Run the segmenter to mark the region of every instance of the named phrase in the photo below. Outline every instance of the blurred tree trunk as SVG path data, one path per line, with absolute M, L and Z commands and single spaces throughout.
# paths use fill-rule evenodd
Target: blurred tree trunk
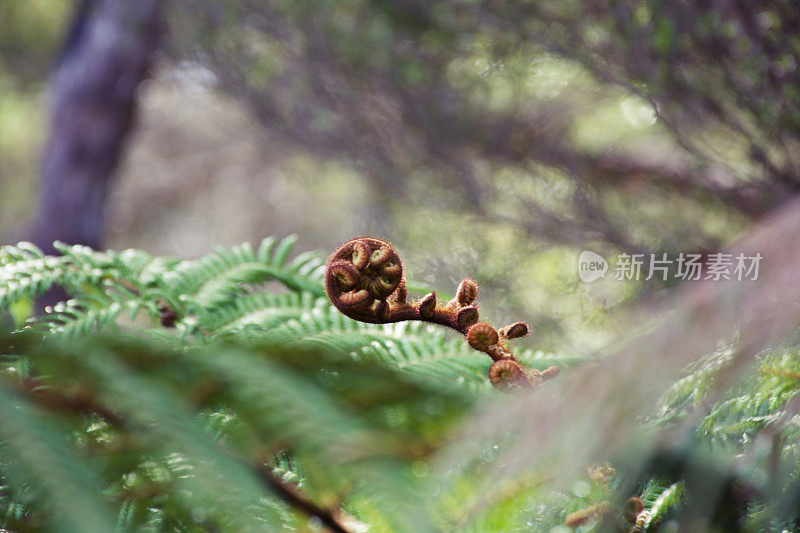
M 110 178 L 117 164 L 133 118 L 137 88 L 146 75 L 161 32 L 160 6 L 158 0 L 139 0 L 135 2 L 120 0 L 85 0 L 77 15 L 52 79 L 53 106 L 51 131 L 43 158 L 41 193 L 35 232 L 36 243 L 51 252 L 54 240 L 98 246 L 101 242 L 103 229 L 102 212 Z
M 52 108 L 51 131 L 43 155 L 41 191 L 33 238 L 37 245 L 49 253 L 53 252 L 52 242 L 58 240 L 72 244 L 101 245 L 103 234 L 103 210 L 111 177 L 118 163 L 134 117 L 137 89 L 147 74 L 163 28 L 161 3 L 157 0 L 84 0 L 79 7 L 51 81 Z

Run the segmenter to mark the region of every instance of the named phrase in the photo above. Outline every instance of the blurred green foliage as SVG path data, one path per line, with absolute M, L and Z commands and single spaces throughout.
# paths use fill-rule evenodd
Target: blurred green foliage
M 7 263 L 29 262 L 4 280 L 2 304 L 12 312 L 15 333 L 4 337 L 0 438 L 0 525 L 37 530 L 44 521 L 65 531 L 115 528 L 244 530 L 269 525 L 310 531 L 320 526 L 276 496 L 259 476 L 255 455 L 268 451 L 270 469 L 326 506 L 339 505 L 375 530 L 563 530 L 566 516 L 605 503 L 611 511 L 603 518 L 595 515 L 580 530 L 619 528 L 620 511 L 627 497 L 638 495 L 649 513 L 641 528 L 797 529 L 796 346 L 769 349 L 724 397 L 708 395 L 718 373 L 728 371 L 725 348 L 690 367 L 643 422 L 646 439 L 673 430 L 690 434 L 672 449 L 641 448 L 618 460 L 619 473 L 600 483 L 592 477 L 550 483 L 548 464 L 521 470 L 513 483 L 496 484 L 486 469 L 505 443 L 489 442 L 457 460 L 442 460 L 434 452 L 456 441 L 473 405 L 491 395 L 484 380 L 486 361 L 428 329 L 361 326 L 335 314 L 323 299 L 312 268 L 260 256 L 245 246 L 192 262 L 162 259 L 162 253 L 197 256 L 217 245 L 300 231 L 307 247 L 325 249 L 361 233 L 391 239 L 421 283 L 447 289 L 466 275 L 482 284 L 482 313 L 502 323 L 527 318 L 534 328 L 522 357 L 527 364 L 576 365 L 630 331 L 629 305 L 660 297 L 675 283 L 578 280 L 577 255 L 584 248 L 610 259 L 620 253 L 709 252 L 729 242 L 799 190 L 800 91 L 797 58 L 800 57 L 797 5 L 792 2 L 172 1 L 167 24 L 171 30 L 151 81 L 141 91 L 141 117 L 107 212 L 110 243 L 154 252 L 103 253 L 64 247 L 65 258 L 48 262 L 29 249 L 5 249 Z M 0 240 L 7 241 L 21 232 L 35 199 L 39 155 L 46 134 L 47 76 L 57 58 L 73 4 L 64 0 L 0 1 Z M 60 411 L 40 391 L 88 396 L 124 415 L 134 429 L 115 427 L 97 413 Z M 17 330 L 29 313 L 31 298 L 54 283 L 66 285 L 79 298 Z M 177 312 L 175 329 L 160 329 L 164 304 Z M 86 515 L 69 498 L 78 493 L 88 502 L 104 502 Z M 288 292 L 274 295 L 259 284 L 270 279 Z
M 43 143 L 46 129 L 45 107 L 46 95 L 45 79 L 57 55 L 69 16 L 70 2 L 63 0 L 41 0 L 21 1 L 14 0 L 0 3 L 0 191 L 0 239 L 8 239 L 13 231 L 18 237 L 28 220 L 37 190 L 39 154 Z
M 511 473 L 502 465 L 518 439 L 519 420 L 505 419 L 509 397 L 488 385 L 488 358 L 438 329 L 417 324 L 364 325 L 343 316 L 322 295 L 319 254 L 304 253 L 290 259 L 294 239 L 265 239 L 258 248 L 245 245 L 186 261 L 158 257 L 136 250 L 98 252 L 81 246 L 58 245 L 61 257 L 45 256 L 29 243 L 0 247 L 0 308 L 14 307 L 59 283 L 74 297 L 0 334 L 0 527 L 16 530 L 86 531 L 311 530 L 335 525 L 313 517 L 334 508 L 335 523 L 349 531 L 552 531 L 636 531 L 763 531 L 768 526 L 791 530 L 798 525 L 796 424 L 798 347 L 775 348 L 762 355 L 758 369 L 720 397 L 711 394 L 715 380 L 732 361 L 730 346 L 697 361 L 637 423 L 639 439 L 624 444 L 611 464 L 549 465 L 545 448 L 535 462 L 516 463 Z M 582 358 L 522 350 L 517 359 L 538 370 L 556 363 L 564 370 L 558 380 L 573 378 L 572 367 L 597 364 Z M 480 409 L 492 412 L 501 432 L 474 424 Z M 635 496 L 642 505 L 625 519 L 623 502 Z M 658 442 L 672 431 L 673 446 Z M 290 498 L 278 486 L 301 492 Z M 547 401 L 544 388 L 534 397 Z

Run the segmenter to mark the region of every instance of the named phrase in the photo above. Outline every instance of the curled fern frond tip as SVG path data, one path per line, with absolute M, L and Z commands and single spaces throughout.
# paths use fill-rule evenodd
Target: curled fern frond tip
M 541 376 L 543 380 L 547 380 L 551 379 L 555 377 L 560 373 L 560 367 L 553 365 L 541 372 Z
M 513 339 L 523 337 L 528 335 L 530 331 L 530 328 L 526 322 L 518 322 L 501 329 L 501 335 L 505 336 L 508 339 Z
M 479 322 L 470 327 L 467 333 L 467 340 L 471 347 L 480 351 L 486 351 L 489 347 L 498 343 L 499 341 L 499 336 L 495 328 L 488 324 L 483 322 Z
M 325 273 L 325 288 L 330 301 L 345 315 L 362 322 L 381 323 L 389 319 L 387 299 L 395 294 L 402 287 L 402 291 L 392 300 L 396 302 L 405 300 L 402 265 L 396 251 L 388 242 L 373 237 L 361 237 L 344 243 L 331 254 Z
M 435 292 L 431 292 L 424 297 L 419 301 L 418 308 L 421 315 L 426 318 L 430 318 L 434 315 L 436 308 L 437 300 Z
M 623 516 L 626 521 L 632 524 L 636 524 L 637 519 L 644 509 L 644 505 L 641 499 L 636 496 L 632 496 L 626 503 L 623 509 Z
M 325 272 L 325 290 L 332 304 L 343 314 L 358 321 L 377 324 L 413 320 L 424 321 L 449 327 L 464 335 L 472 348 L 485 353 L 494 361 L 489 371 L 490 380 L 498 389 L 509 390 L 538 384 L 558 373 L 557 367 L 552 367 L 543 372 L 533 371 L 528 375 L 506 347 L 506 341 L 527 335 L 530 327 L 524 322 L 517 322 L 498 331 L 489 324 L 479 321 L 478 307 L 474 303 L 479 291 L 478 284 L 469 277 L 460 282 L 454 299 L 440 305 L 434 291 L 413 302 L 407 302 L 407 290 L 402 263 L 395 249 L 389 242 L 373 237 L 359 237 L 344 243 L 331 254 Z
M 517 362 L 510 359 L 500 359 L 492 364 L 489 370 L 489 377 L 492 384 L 501 389 L 510 389 L 516 387 L 523 387 L 530 384 L 523 369 Z
M 460 305 L 464 305 L 465 306 L 473 303 L 477 297 L 479 288 L 477 284 L 472 278 L 465 278 L 459 285 L 457 290 L 456 299 Z

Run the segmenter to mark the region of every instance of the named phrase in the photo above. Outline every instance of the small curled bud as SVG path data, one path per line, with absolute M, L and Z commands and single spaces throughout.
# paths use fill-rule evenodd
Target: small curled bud
M 571 528 L 577 528 L 583 525 L 593 518 L 591 512 L 582 509 L 574 512 L 570 513 L 565 519 L 564 525 Z
M 357 285 L 360 279 L 359 272 L 354 265 L 345 261 L 336 261 L 328 267 L 331 275 L 338 281 L 340 289 L 344 291 L 350 290 Z
M 569 527 L 576 528 L 586 523 L 591 520 L 599 518 L 608 511 L 608 502 L 602 502 L 600 503 L 569 514 L 566 518 L 564 524 Z
M 462 309 L 458 311 L 457 316 L 457 322 L 458 326 L 462 331 L 477 322 L 479 318 L 478 308 L 474 306 L 470 306 Z
M 540 373 L 543 380 L 548 380 L 553 378 L 557 376 L 560 372 L 560 367 L 552 365 Z
M 357 270 L 363 270 L 368 265 L 370 257 L 370 253 L 368 245 L 364 242 L 360 240 L 353 241 L 352 262 Z
M 371 279 L 366 283 L 366 287 L 371 295 L 377 298 L 383 298 L 395 291 L 396 285 L 392 283 L 392 281 L 383 276 L 379 276 Z
M 356 307 L 364 305 L 370 300 L 370 296 L 368 290 L 361 289 L 361 290 L 342 293 L 339 298 L 339 302 L 346 307 Z
M 421 316 L 425 318 L 429 318 L 432 317 L 435 311 L 437 301 L 435 292 L 431 292 L 424 297 L 418 304 L 419 311 Z
M 634 497 L 629 498 L 625 505 L 623 515 L 624 519 L 630 523 L 635 524 L 640 513 L 644 510 L 644 506 L 642 500 L 638 497 L 634 496 Z
M 407 297 L 407 290 L 405 282 L 402 280 L 396 291 L 391 295 L 390 299 L 394 302 L 401 304 L 405 304 Z
M 462 307 L 473 303 L 477 296 L 478 292 L 478 286 L 476 282 L 470 278 L 465 278 L 459 285 L 456 296 L 457 301 Z
M 590 479 L 595 483 L 599 485 L 604 485 L 609 483 L 612 477 L 616 474 L 616 471 L 610 464 L 606 463 L 601 465 L 594 465 L 586 471 Z
M 502 359 L 493 363 L 490 368 L 489 373 L 490 381 L 496 386 L 500 388 L 509 388 L 518 383 L 522 382 L 525 378 L 524 372 L 520 365 L 511 359 Z
M 178 315 L 165 301 L 161 300 L 158 304 L 158 309 L 160 313 L 160 322 L 162 326 L 166 328 L 170 328 L 175 327 L 175 323 L 178 319 Z
M 501 332 L 503 332 L 506 338 L 511 339 L 519 338 L 528 335 L 530 328 L 526 322 L 517 322 L 502 329 Z
M 497 331 L 490 325 L 482 321 L 471 326 L 467 332 L 467 341 L 472 348 L 481 351 L 486 351 L 490 346 L 495 345 L 499 342 L 499 336 Z
M 392 280 L 399 279 L 402 274 L 402 268 L 397 264 L 391 262 L 384 265 L 381 270 L 382 275 Z
M 389 261 L 391 259 L 392 253 L 391 249 L 385 245 L 372 252 L 370 259 L 370 265 L 376 268 L 379 268 Z

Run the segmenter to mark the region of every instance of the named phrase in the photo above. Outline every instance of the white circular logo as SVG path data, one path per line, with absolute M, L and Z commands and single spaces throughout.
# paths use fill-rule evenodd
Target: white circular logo
M 603 277 L 608 269 L 608 264 L 605 259 L 598 254 L 587 250 L 580 253 L 578 260 L 578 271 L 580 279 L 585 282 L 591 282 Z

